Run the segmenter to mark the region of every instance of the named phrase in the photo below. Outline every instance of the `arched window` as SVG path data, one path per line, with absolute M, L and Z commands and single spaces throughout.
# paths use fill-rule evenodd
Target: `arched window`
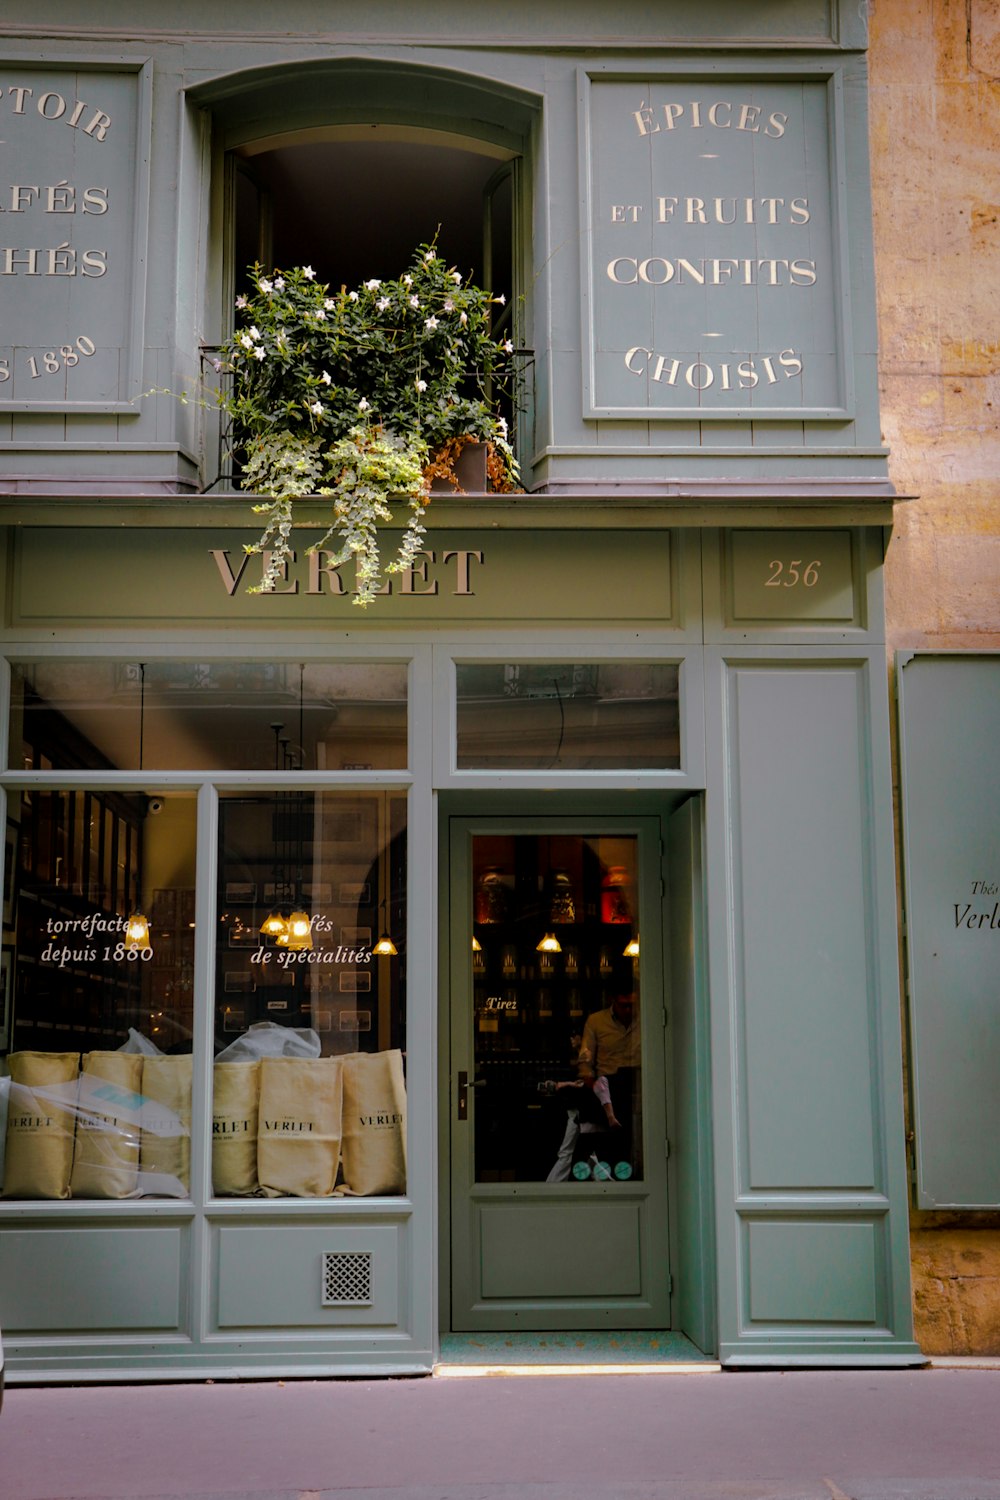
M 347 60 L 239 75 L 201 86 L 191 98 L 212 114 L 216 175 L 224 190 L 215 194 L 215 257 L 211 273 L 218 296 L 218 336 L 228 334 L 235 298 L 246 285 L 248 268 L 258 263 L 268 269 L 307 264 L 334 289 L 401 275 L 419 244 L 435 243 L 439 254 L 461 273 L 504 299 L 493 326 L 522 349 L 530 345 L 529 271 L 532 135 L 537 121 L 537 101 L 518 91 L 462 75 L 408 65 Z M 530 403 L 522 390 L 509 415 L 519 447 L 526 448 L 525 409 Z

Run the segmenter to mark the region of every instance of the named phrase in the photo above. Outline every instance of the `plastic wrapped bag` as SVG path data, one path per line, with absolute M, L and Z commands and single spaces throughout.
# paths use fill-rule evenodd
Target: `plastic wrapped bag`
M 188 1055 L 144 1056 L 142 1060 L 142 1127 L 140 1157 L 141 1190 L 144 1195 L 186 1196 L 190 1189 L 190 1138 L 192 1058 Z
M 141 1088 L 144 1059 L 141 1055 L 119 1051 L 93 1051 L 82 1057 L 71 1184 L 72 1197 L 118 1199 L 136 1196 L 139 1191 Z
M 8 1055 L 10 1077 L 3 1191 L 6 1198 L 64 1199 L 69 1197 L 79 1070 L 79 1053 L 22 1051 Z
M 251 1025 L 246 1032 L 217 1054 L 215 1062 L 233 1062 L 275 1057 L 319 1058 L 321 1051 L 321 1043 L 318 1034 L 312 1029 L 296 1029 L 272 1022 L 265 1021 Z

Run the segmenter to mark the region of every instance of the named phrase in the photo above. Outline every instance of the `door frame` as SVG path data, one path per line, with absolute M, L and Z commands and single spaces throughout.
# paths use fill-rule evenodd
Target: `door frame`
M 522 789 L 440 792 L 438 796 L 438 939 L 439 943 L 438 1132 L 439 1315 L 442 1333 L 452 1328 L 451 1263 L 451 1138 L 454 1089 L 451 1074 L 451 967 L 449 961 L 451 898 L 450 821 L 453 817 L 531 819 L 538 817 L 627 820 L 654 815 L 660 819 L 663 889 L 660 923 L 669 1024 L 664 1037 L 665 1112 L 672 1157 L 667 1175 L 668 1254 L 671 1273 L 669 1325 L 690 1337 L 705 1353 L 714 1354 L 717 1303 L 710 1077 L 704 1045 L 708 1034 L 708 982 L 704 938 L 706 921 L 703 861 L 704 796 L 701 792 L 671 789 L 544 792 Z M 687 802 L 694 803 L 682 822 L 690 838 L 679 858 L 669 842 L 672 815 Z M 683 951 L 669 923 L 670 880 L 681 883 L 682 899 L 675 904 L 685 925 Z M 684 1142 L 677 1142 L 677 1081 L 683 1077 L 685 1104 Z M 674 1026 L 676 1005 L 684 1008 L 683 1025 Z M 678 1195 L 678 1181 L 687 1185 Z

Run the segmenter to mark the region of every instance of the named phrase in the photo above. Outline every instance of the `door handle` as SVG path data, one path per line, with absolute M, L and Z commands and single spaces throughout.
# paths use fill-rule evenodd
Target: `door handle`
M 470 1081 L 467 1071 L 458 1071 L 458 1082 L 457 1117 L 460 1121 L 468 1119 L 468 1088 L 485 1088 L 487 1082 L 485 1078 L 476 1078 Z

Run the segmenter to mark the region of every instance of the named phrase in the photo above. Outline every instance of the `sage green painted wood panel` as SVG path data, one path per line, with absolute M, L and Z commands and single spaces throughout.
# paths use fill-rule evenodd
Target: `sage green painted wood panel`
M 777 75 L 718 62 L 707 78 L 654 71 L 628 79 L 591 76 L 581 96 L 589 160 L 583 183 L 583 223 L 587 415 L 716 418 L 852 414 L 851 354 L 842 300 L 845 207 L 840 190 L 839 73 L 833 68 L 827 78 Z
M 130 411 L 129 402 L 138 395 L 144 313 L 147 219 L 149 191 L 150 67 L 108 58 L 94 66 L 88 61 L 22 66 L 6 72 L 5 105 L 3 127 L 7 152 L 18 164 L 16 182 L 5 205 L 0 331 L 0 408 L 27 411 Z
M 639 1205 L 633 1201 L 617 1203 L 609 1190 L 609 1196 L 571 1204 L 494 1203 L 482 1202 L 476 1205 L 481 1262 L 481 1289 L 484 1300 L 498 1297 L 511 1299 L 640 1297 L 642 1290 L 641 1243 L 642 1225 Z
M 290 0 L 282 12 L 282 32 L 303 41 L 336 39 L 354 42 L 384 35 L 401 40 L 481 42 L 493 47 L 534 46 L 557 37 L 561 45 L 577 43 L 590 47 L 651 39 L 657 46 L 673 41 L 695 42 L 734 35 L 761 43 L 800 41 L 864 45 L 863 21 L 856 6 L 843 4 L 844 17 L 838 18 L 838 0 L 771 0 L 767 5 L 748 8 L 744 0 L 717 0 L 710 8 L 690 6 L 640 7 L 609 13 L 605 0 L 576 0 L 571 9 L 563 3 L 516 3 L 503 10 L 501 31 L 496 9 L 435 3 L 415 12 L 409 0 L 369 0 L 363 10 L 348 0 Z M 201 0 L 173 0 L 169 13 L 149 19 L 150 39 L 168 33 L 195 43 L 203 35 L 207 45 L 221 34 L 274 42 L 276 17 L 272 5 L 248 5 L 245 0 L 217 0 L 209 7 Z M 102 0 L 100 26 L 120 39 L 143 35 L 145 17 L 130 0 Z M 78 0 L 46 0 L 46 23 L 76 33 L 81 25 Z M 27 0 L 5 0 L 5 21 L 19 32 L 38 24 L 38 8 Z
M 155 1227 L 138 1226 L 5 1228 L 0 1236 L 0 1287 L 17 1290 L 2 1301 L 4 1334 L 173 1331 L 183 1328 L 189 1258 L 189 1228 L 166 1224 Z
M 918 654 L 898 659 L 897 673 L 902 773 L 902 807 L 918 1202 L 926 1208 L 999 1206 L 1000 1194 L 1000 822 L 996 792 L 996 771 L 1000 732 L 1000 654 Z
M 873 1223 L 847 1222 L 806 1223 L 782 1220 L 752 1222 L 747 1226 L 748 1274 L 748 1322 L 874 1324 L 878 1313 L 878 1285 L 876 1227 Z
M 667 825 L 669 957 L 668 1028 L 673 1057 L 669 1128 L 671 1144 L 670 1164 L 673 1187 L 671 1264 L 674 1269 L 673 1326 L 677 1327 L 706 1353 L 714 1353 L 716 1341 L 715 1244 L 712 1205 L 713 1158 L 712 1153 L 710 1048 L 704 923 L 706 919 L 702 839 L 703 799 L 692 797 L 672 814 Z
M 304 549 L 322 533 L 303 531 L 295 562 L 273 595 L 254 595 L 247 591 L 260 578 L 261 558 L 246 558 L 242 548 L 250 533 L 185 530 L 119 531 L 59 529 L 28 528 L 16 538 L 19 562 L 13 607 L 14 624 L 173 622 L 273 625 L 324 623 L 355 627 L 367 623 L 364 612 L 353 606 L 351 594 L 331 595 L 331 575 L 311 566 Z M 643 533 L 639 541 L 628 531 L 538 533 L 494 530 L 434 533 L 425 570 L 388 581 L 393 593 L 378 599 L 371 613 L 389 624 L 589 620 L 664 623 L 673 614 L 670 532 Z
M 873 1188 L 877 1179 L 872 1101 L 872 979 L 868 950 L 868 895 L 871 877 L 867 862 L 864 667 L 850 663 L 737 666 L 729 673 L 729 769 L 734 791 L 739 1008 L 741 1012 L 746 1185 L 751 1189 Z
M 297 1224 L 224 1226 L 215 1229 L 215 1272 L 218 1288 L 218 1328 L 281 1328 L 291 1330 L 345 1326 L 395 1326 L 399 1323 L 405 1259 L 410 1242 L 403 1226 L 380 1224 L 350 1227 L 331 1223 L 319 1226 Z M 370 1299 L 353 1305 L 323 1306 L 324 1256 L 367 1256 Z
M 728 623 L 801 621 L 810 624 L 858 624 L 859 609 L 856 603 L 851 531 L 850 530 L 733 531 L 727 535 L 729 559 Z

